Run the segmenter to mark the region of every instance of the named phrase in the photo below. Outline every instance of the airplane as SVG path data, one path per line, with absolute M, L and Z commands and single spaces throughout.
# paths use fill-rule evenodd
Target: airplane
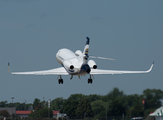
M 88 83 L 92 84 L 93 81 L 91 77 L 92 76 L 96 74 L 118 74 L 135 73 L 148 73 L 152 70 L 154 63 L 153 61 L 153 63 L 149 69 L 150 70 L 144 71 L 132 71 L 114 70 L 109 70 L 97 69 L 97 65 L 95 61 L 93 60 L 88 60 L 89 57 L 92 58 L 96 58 L 109 60 L 113 60 L 115 59 L 100 57 L 90 56 L 88 54 L 89 50 L 89 46 L 90 38 L 88 37 L 86 37 L 86 44 L 83 52 L 79 50 L 78 49 L 75 53 L 70 50 L 66 48 L 60 49 L 56 54 L 56 58 L 58 62 L 63 66 L 58 68 L 53 69 L 40 71 L 22 72 L 10 72 L 10 63 L 8 63 L 8 69 L 9 73 L 13 74 L 30 75 L 58 75 L 59 78 L 58 81 L 59 84 L 63 84 L 63 80 L 61 76 L 64 75 L 71 75 L 71 78 L 69 79 L 72 79 L 74 75 L 79 77 L 80 80 L 80 77 L 89 74 L 90 76 L 89 80 L 88 78 Z

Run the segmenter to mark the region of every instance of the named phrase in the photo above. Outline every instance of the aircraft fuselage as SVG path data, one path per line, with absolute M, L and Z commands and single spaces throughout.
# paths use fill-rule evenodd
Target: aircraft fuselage
M 56 57 L 57 61 L 61 64 L 70 75 L 84 75 L 89 74 L 91 70 L 88 64 L 84 64 L 83 61 L 84 58 L 83 55 L 76 56 L 75 53 L 68 49 L 64 48 L 62 49 L 61 49 L 57 52 Z

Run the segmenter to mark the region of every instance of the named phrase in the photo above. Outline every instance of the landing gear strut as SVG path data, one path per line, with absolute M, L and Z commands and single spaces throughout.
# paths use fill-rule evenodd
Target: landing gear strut
M 63 78 L 62 80 L 61 76 L 60 74 L 60 79 L 58 79 L 58 83 L 61 84 L 63 84 Z
M 91 85 L 93 81 L 90 74 L 90 78 L 88 80 L 88 84 L 91 83 Z
M 73 77 L 73 76 L 72 74 L 70 79 L 74 78 Z

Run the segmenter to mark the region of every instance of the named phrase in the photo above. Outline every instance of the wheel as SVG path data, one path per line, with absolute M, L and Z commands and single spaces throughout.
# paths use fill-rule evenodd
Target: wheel
M 58 81 L 59 85 L 60 83 L 60 78 Z
M 63 79 L 61 79 L 61 83 L 63 84 Z
M 90 79 L 90 80 L 91 85 L 93 80 L 91 79 Z
M 90 81 L 90 80 L 89 78 L 88 81 L 88 85 Z

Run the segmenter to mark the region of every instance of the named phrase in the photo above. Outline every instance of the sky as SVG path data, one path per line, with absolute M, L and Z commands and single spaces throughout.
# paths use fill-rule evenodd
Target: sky
M 162 53 L 163 49 L 163 6 L 163 1 L 159 0 L 155 1 L 151 0 L 138 0 L 134 1 L 124 0 L 105 0 L 101 1 L 97 0 L 84 0 L 80 1 L 74 0 L 65 1 L 49 0 L 0 0 L 0 101 L 5 101 L 12 102 L 11 97 L 14 97 L 14 102 L 21 102 L 32 103 L 36 97 L 42 101 L 43 97 L 47 100 L 53 100 L 59 97 L 66 99 L 72 94 L 78 94 L 91 95 L 89 94 L 106 95 L 116 87 L 126 95 L 137 94 L 143 94 L 143 90 L 148 89 L 159 89 L 163 90 L 163 73 L 163 57 Z M 62 66 L 56 61 L 56 54 L 59 49 L 63 48 L 67 48 L 73 51 L 79 50 L 83 51 L 86 41 L 86 36 L 90 37 L 90 44 L 89 55 L 112 58 L 117 60 L 113 61 L 94 59 L 99 69 L 118 70 L 148 70 L 153 62 L 155 61 L 154 67 L 150 73 L 146 74 L 134 74 L 112 75 L 94 75 L 93 84 L 88 84 L 87 82 L 89 75 L 84 76 L 80 79 L 75 75 L 71 81 L 70 76 L 62 76 L 64 84 L 58 84 L 57 75 L 42 76 L 28 75 L 11 75 L 8 71 L 8 62 L 10 62 L 10 68 L 12 72 L 45 70 L 60 67 Z

